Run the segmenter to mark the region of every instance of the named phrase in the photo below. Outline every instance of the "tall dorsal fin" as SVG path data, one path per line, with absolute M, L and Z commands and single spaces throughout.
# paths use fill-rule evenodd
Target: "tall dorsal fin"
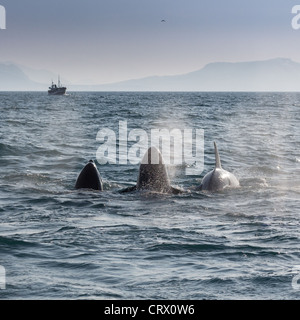
M 220 168 L 220 169 L 222 168 L 220 158 L 217 147 L 216 142 L 214 142 L 215 154 L 215 166 L 216 168 Z

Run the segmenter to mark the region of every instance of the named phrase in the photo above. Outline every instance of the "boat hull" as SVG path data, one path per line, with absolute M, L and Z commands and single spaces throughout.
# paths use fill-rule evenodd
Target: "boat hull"
M 66 88 L 65 87 L 61 87 L 61 88 L 52 89 L 48 90 L 48 94 L 51 95 L 65 95 L 66 91 Z

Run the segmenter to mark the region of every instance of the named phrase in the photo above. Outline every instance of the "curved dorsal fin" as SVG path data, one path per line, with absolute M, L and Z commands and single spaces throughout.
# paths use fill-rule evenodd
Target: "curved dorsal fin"
M 215 154 L 215 166 L 216 168 L 220 168 L 220 169 L 222 168 L 221 165 L 220 157 L 218 151 L 217 147 L 216 142 L 214 142 Z

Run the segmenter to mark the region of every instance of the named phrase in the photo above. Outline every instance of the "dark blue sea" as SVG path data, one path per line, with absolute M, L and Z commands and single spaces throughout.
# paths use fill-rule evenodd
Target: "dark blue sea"
M 257 299 L 300 299 L 300 191 L 300 93 L 150 93 L 102 92 L 92 93 L 70 92 L 65 96 L 50 96 L 42 92 L 1 92 L 0 100 L 0 264 L 5 273 L 0 274 L 0 299 Z M 172 185 L 185 190 L 179 195 L 141 192 L 119 193 L 121 189 L 136 184 L 139 164 L 99 164 L 95 154 L 101 144 L 96 138 L 99 130 L 106 128 L 118 133 L 119 121 L 127 121 L 128 130 L 141 129 L 147 132 L 154 128 L 204 129 L 204 171 L 198 175 L 186 175 L 184 162 L 181 166 L 169 164 L 168 168 Z M 217 142 L 223 167 L 236 175 L 240 181 L 240 188 L 214 193 L 196 191 L 202 177 L 214 167 L 213 141 Z M 77 176 L 90 159 L 94 160 L 104 182 L 104 192 L 74 189 Z

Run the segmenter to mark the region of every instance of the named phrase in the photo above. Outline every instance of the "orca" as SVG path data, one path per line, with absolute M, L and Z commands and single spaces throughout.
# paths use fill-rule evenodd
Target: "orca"
M 235 188 L 239 187 L 239 182 L 237 178 L 231 173 L 223 169 L 221 165 L 221 162 L 216 143 L 214 141 L 215 157 L 215 167 L 213 170 L 206 174 L 202 180 L 199 190 L 204 191 L 215 192 L 220 191 L 226 188 Z
M 161 193 L 170 193 L 177 194 L 183 192 L 179 189 L 175 188 L 171 186 L 167 170 L 163 160 L 161 152 L 155 147 L 150 147 L 145 154 L 140 164 L 137 182 L 135 186 L 126 188 L 120 191 L 122 193 L 126 192 L 139 191 L 143 190 Z
M 93 160 L 90 160 L 85 166 L 80 173 L 77 179 L 75 186 L 76 189 L 91 189 L 96 190 L 103 191 L 103 184 L 102 179 Z

